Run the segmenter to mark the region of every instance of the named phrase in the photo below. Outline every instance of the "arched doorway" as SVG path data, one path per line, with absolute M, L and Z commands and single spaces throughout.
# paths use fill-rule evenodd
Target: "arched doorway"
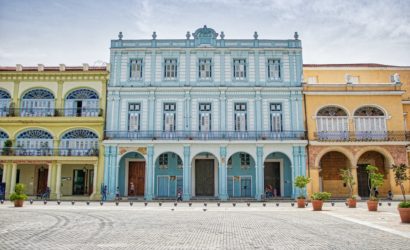
M 142 154 L 135 152 L 127 152 L 121 159 L 119 165 L 118 184 L 119 182 L 120 196 L 144 196 L 146 188 L 146 182 L 145 178 L 146 174 L 146 164 L 144 156 Z
M 376 151 L 367 151 L 362 154 L 359 158 L 357 164 L 358 195 L 361 197 L 370 197 L 370 192 L 369 177 L 366 168 L 368 165 L 372 165 L 378 167 L 378 172 L 384 175 L 384 182 L 382 186 L 378 188 L 379 196 L 387 196 L 388 191 L 391 190 L 389 179 L 389 165 L 388 161 L 384 155 Z
M 9 108 L 10 108 L 11 101 L 11 97 L 9 93 L 7 91 L 0 89 L 0 117 L 4 116 L 8 116 L 10 112 Z
M 347 112 L 343 109 L 339 107 L 335 106 L 326 106 L 319 110 L 316 116 L 316 121 L 317 133 L 319 140 L 343 140 L 347 139 L 348 133 L 348 116 Z
M 340 170 L 352 167 L 350 161 L 346 155 L 340 152 L 336 151 L 330 151 L 323 155 L 320 161 L 319 165 L 321 170 L 319 176 L 320 180 L 321 191 L 328 192 L 332 193 L 332 197 L 347 197 L 349 194 L 349 189 L 345 186 L 343 181 L 340 175 Z
M 267 198 L 284 197 L 292 197 L 292 175 L 291 162 L 287 155 L 283 153 L 279 152 L 273 152 L 266 157 L 264 163 L 264 184 L 265 194 Z
M 67 96 L 65 102 L 65 116 L 75 116 L 79 117 L 90 116 L 99 116 L 99 99 L 98 94 L 94 90 L 82 88 L 70 92 Z
M 177 197 L 178 192 L 183 192 L 183 165 L 182 158 L 177 154 L 173 152 L 165 152 L 158 156 L 155 162 L 154 194 L 159 198 L 173 197 L 173 198 Z
M 193 185 L 192 186 L 192 192 L 193 196 L 202 197 L 211 197 L 217 196 L 218 184 L 218 159 L 212 154 L 208 152 L 198 153 L 193 159 L 192 162 L 193 169 L 192 174 Z
M 387 135 L 387 128 L 386 121 L 387 117 L 384 111 L 379 108 L 371 106 L 363 106 L 358 109 L 354 112 L 354 116 L 355 134 L 357 139 L 362 140 L 378 140 L 385 139 Z
M 227 165 L 227 192 L 229 197 L 255 197 L 255 161 L 251 155 L 245 152 L 237 152 L 231 156 L 228 160 Z
M 20 116 L 55 116 L 54 110 L 55 102 L 55 98 L 53 93 L 46 89 L 32 89 L 27 92 L 22 96 L 21 105 L 21 111 Z

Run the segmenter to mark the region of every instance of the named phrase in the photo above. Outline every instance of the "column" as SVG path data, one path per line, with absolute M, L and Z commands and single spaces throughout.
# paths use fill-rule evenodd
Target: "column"
M 264 184 L 263 173 L 264 169 L 263 162 L 263 147 L 261 146 L 257 146 L 256 149 L 257 158 L 256 161 L 256 169 L 255 167 L 256 175 L 256 182 L 255 184 L 256 188 L 255 197 L 257 200 L 261 200 L 261 196 L 264 194 L 264 190 L 263 186 Z
M 154 195 L 153 189 L 154 181 L 154 174 L 153 172 L 155 167 L 154 164 L 153 156 L 154 154 L 154 147 L 153 145 L 149 145 L 147 148 L 147 175 L 146 179 L 147 183 L 147 189 L 145 192 L 145 200 L 147 200 L 149 201 L 153 199 Z
M 8 165 L 7 163 L 3 163 L 3 170 L 2 183 L 6 183 L 6 178 Z
M 310 174 L 311 182 L 310 184 L 311 188 L 310 192 L 311 194 L 316 192 L 320 192 L 320 168 L 315 166 L 310 168 Z
M 51 191 L 51 185 L 52 169 L 52 163 L 51 163 L 46 164 L 48 165 L 48 171 L 47 182 L 47 186 Z
M 97 190 L 97 184 L 98 168 L 98 163 L 94 163 L 94 167 L 93 182 L 93 192 L 91 196 L 94 198 L 95 196 L 96 198 L 97 192 L 96 194 Z
M 227 158 L 226 160 L 227 152 L 226 146 L 221 146 L 220 149 L 220 156 L 221 160 L 219 164 L 219 183 L 220 187 L 219 196 L 220 199 L 225 201 L 228 199 L 227 188 L 227 165 L 226 167 Z
M 357 168 L 356 166 L 352 166 L 351 169 L 351 173 L 354 179 L 355 185 L 353 187 L 353 195 L 357 197 L 358 197 L 358 183 L 357 172 Z
M 186 201 L 190 200 L 191 196 L 191 192 L 190 185 L 192 176 L 191 175 L 190 153 L 190 145 L 184 145 L 184 153 L 183 158 L 184 156 L 183 165 L 183 200 Z
M 17 166 L 17 163 L 12 163 L 11 182 L 10 180 L 10 193 L 14 193 L 14 191 L 16 183 Z
M 226 131 L 226 95 L 225 90 L 222 90 L 220 94 L 220 131 Z
M 291 189 L 292 193 L 291 197 L 294 198 L 295 198 L 296 194 L 295 192 L 296 192 L 294 185 L 294 181 L 296 177 L 300 175 L 299 170 L 300 170 L 299 161 L 299 153 L 298 146 L 293 146 L 292 149 L 292 164 L 291 169 L 292 173 L 291 178 L 292 178 L 291 183 Z
M 257 90 L 256 94 L 255 105 L 255 120 L 256 124 L 255 126 L 255 130 L 259 132 L 262 131 L 262 100 L 260 90 Z
M 110 163 L 111 159 L 111 150 L 110 152 L 111 146 L 105 145 L 104 148 L 104 172 L 103 187 L 104 189 L 104 186 L 107 186 L 107 199 L 112 199 L 113 196 L 110 196 L 110 188 L 109 190 L 110 184 L 110 173 L 111 167 Z
M 155 108 L 155 95 L 154 91 L 150 91 L 150 92 L 148 100 L 148 129 L 146 130 L 153 131 L 155 130 L 155 113 L 156 115 Z
M 107 199 L 113 200 L 115 197 L 116 189 L 118 185 L 117 164 L 117 147 L 115 146 L 111 146 L 111 152 L 109 160 L 110 167 L 108 168 L 110 169 L 109 178 L 108 192 Z
M 56 195 L 57 199 L 61 199 L 61 177 L 62 163 L 57 163 L 57 167 L 56 184 Z

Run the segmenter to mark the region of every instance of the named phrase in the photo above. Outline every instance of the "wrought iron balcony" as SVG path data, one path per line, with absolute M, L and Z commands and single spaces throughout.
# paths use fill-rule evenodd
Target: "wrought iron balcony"
M 51 108 L 2 108 L 0 111 L 0 116 L 14 117 L 72 117 L 102 117 L 103 113 L 102 109 L 90 108 L 81 108 L 75 109 L 77 108 L 69 109 L 65 108 L 61 109 Z
M 0 155 L 3 156 L 99 156 L 99 151 L 95 148 L 86 149 L 68 148 L 46 148 L 48 147 L 40 148 L 32 148 L 14 147 L 9 148 L 0 148 Z
M 410 136 L 407 132 L 403 131 L 337 131 L 333 132 L 314 132 L 314 140 L 319 141 L 323 141 L 332 142 L 330 141 L 339 142 L 344 142 L 355 141 L 360 142 L 383 141 L 402 141 L 409 140 Z
M 306 135 L 305 131 L 282 131 L 278 132 L 266 131 L 105 131 L 105 139 L 118 139 L 141 140 L 280 140 L 306 140 Z

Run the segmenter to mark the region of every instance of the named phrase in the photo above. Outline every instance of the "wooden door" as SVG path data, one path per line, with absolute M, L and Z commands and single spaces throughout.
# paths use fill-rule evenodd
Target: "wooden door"
M 45 192 L 47 187 L 48 171 L 48 169 L 39 169 L 38 172 L 37 192 L 39 194 L 41 194 Z
M 196 196 L 214 196 L 214 160 L 196 160 L 195 163 L 195 192 Z
M 144 195 L 145 177 L 145 162 L 129 162 L 128 192 L 128 196 L 142 196 Z M 131 183 L 135 184 L 134 185 L 134 190 L 135 190 L 133 194 L 131 192 Z
M 369 197 L 370 195 L 369 182 L 368 173 L 366 170 L 367 164 L 359 164 L 357 170 L 358 188 L 358 195 L 361 197 Z

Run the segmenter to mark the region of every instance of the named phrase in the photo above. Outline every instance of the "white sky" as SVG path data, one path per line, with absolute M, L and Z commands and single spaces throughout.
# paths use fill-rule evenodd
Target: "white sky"
M 397 65 L 410 65 L 410 0 L 371 0 L 367 1 L 299 0 L 118 0 L 0 0 L 0 65 L 5 66 L 19 63 L 27 66 L 42 63 L 49 66 L 64 63 L 68 65 L 79 65 L 83 63 L 96 64 L 100 61 L 109 62 L 109 47 L 111 39 L 116 39 L 119 31 L 123 31 L 124 39 L 150 39 L 153 30 L 157 31 L 158 39 L 165 38 L 184 39 L 187 31 L 193 32 L 205 24 L 219 32 L 224 31 L 225 39 L 236 38 L 252 39 L 254 31 L 258 32 L 260 39 L 293 39 L 293 33 L 298 30 L 303 46 L 304 63 L 379 63 Z

